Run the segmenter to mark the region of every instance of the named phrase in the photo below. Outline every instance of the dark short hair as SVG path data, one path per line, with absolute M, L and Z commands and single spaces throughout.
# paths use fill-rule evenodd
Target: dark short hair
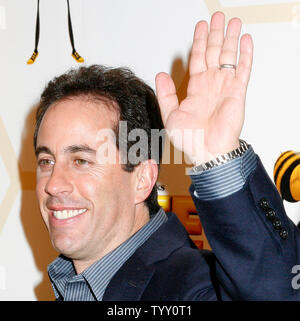
M 110 68 L 99 65 L 92 65 L 88 67 L 81 67 L 77 69 L 73 69 L 57 77 L 50 81 L 42 93 L 36 114 L 36 124 L 34 134 L 34 148 L 36 149 L 37 139 L 39 128 L 42 120 L 46 112 L 51 105 L 65 98 L 81 97 L 87 97 L 91 99 L 106 101 L 108 106 L 117 110 L 117 120 L 126 121 L 128 132 L 134 129 L 142 129 L 151 137 L 151 129 L 163 130 L 163 124 L 157 99 L 153 89 L 143 81 L 134 75 L 134 73 L 127 68 Z M 152 191 L 149 196 L 145 201 L 150 213 L 153 214 L 158 211 L 159 207 L 157 199 L 157 187 L 155 183 Z M 122 165 L 125 171 L 132 172 L 137 164 L 131 164 L 128 157 L 127 163 Z M 158 166 L 161 159 L 162 152 L 163 140 L 159 140 L 159 146 L 155 146 L 158 151 Z M 148 155 L 145 155 L 145 159 L 151 159 L 151 150 L 153 150 L 153 145 L 151 148 L 151 139 L 148 139 Z M 135 142 L 133 141 L 128 141 L 126 153 Z M 113 129 L 118 138 L 118 124 Z M 117 146 L 119 149 L 119 142 L 117 138 Z

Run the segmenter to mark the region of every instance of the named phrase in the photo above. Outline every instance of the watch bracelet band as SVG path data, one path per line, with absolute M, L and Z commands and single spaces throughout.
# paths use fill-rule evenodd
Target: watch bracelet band
M 239 139 L 240 145 L 239 147 L 228 153 L 221 155 L 214 159 L 194 167 L 194 172 L 202 172 L 216 167 L 225 164 L 234 159 L 238 157 L 240 157 L 249 149 L 249 145 L 243 140 Z

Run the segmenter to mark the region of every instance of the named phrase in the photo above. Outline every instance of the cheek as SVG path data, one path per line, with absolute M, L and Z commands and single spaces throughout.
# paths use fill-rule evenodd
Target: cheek
M 47 196 L 47 195 L 45 192 L 45 188 L 46 180 L 38 179 L 37 178 L 36 189 L 36 196 L 39 204 L 40 212 L 40 213 L 46 225 L 47 229 L 49 229 L 49 221 L 48 214 L 45 209 L 45 204 Z
M 92 207 L 93 207 L 95 211 L 98 207 L 104 207 L 109 200 L 110 194 L 110 182 L 103 177 L 101 178 L 93 173 L 89 174 L 79 174 L 74 181 L 74 191 L 78 197 L 84 199 L 89 202 Z
M 126 172 L 122 170 L 120 174 L 116 179 L 112 188 L 112 193 L 114 193 L 116 199 L 117 199 L 121 206 L 123 205 L 124 207 L 129 208 L 133 206 L 134 204 L 135 191 L 135 187 L 133 178 L 133 174 L 129 173 Z
M 131 203 L 131 189 L 130 182 L 127 178 L 126 181 L 123 176 L 118 173 L 114 173 L 110 172 L 110 174 L 106 173 L 105 175 L 97 174 L 96 175 L 94 171 L 91 175 L 86 175 L 81 177 L 76 181 L 75 185 L 78 192 L 81 196 L 87 199 L 93 203 L 95 210 L 99 210 L 102 208 L 101 212 L 106 208 L 115 209 L 123 204 Z
M 100 196 L 101 196 L 102 190 L 99 180 L 92 178 L 88 176 L 83 179 L 83 177 L 78 181 L 76 181 L 75 186 L 76 184 L 76 188 L 80 195 L 84 197 L 92 200 Z
M 36 178 L 36 190 L 35 188 L 37 198 L 39 202 L 40 203 L 43 199 L 45 196 L 45 187 L 47 183 L 48 179 L 49 178 L 44 175 L 40 175 L 38 174 Z
M 47 183 L 51 177 L 52 171 L 42 171 L 38 168 L 37 167 L 36 178 L 36 192 L 37 196 L 41 196 L 45 191 L 45 186 L 46 188 Z

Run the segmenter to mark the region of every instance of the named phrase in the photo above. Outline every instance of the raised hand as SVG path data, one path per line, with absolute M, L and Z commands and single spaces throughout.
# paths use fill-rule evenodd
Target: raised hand
M 156 91 L 164 124 L 167 131 L 172 133 L 177 132 L 176 136 L 172 134 L 170 138 L 174 146 L 187 154 L 194 164 L 202 163 L 235 149 L 239 146 L 239 138 L 244 122 L 244 117 L 246 93 L 252 65 L 253 53 L 253 44 L 251 36 L 246 34 L 240 38 L 241 22 L 238 18 L 232 18 L 228 24 L 225 37 L 224 38 L 225 20 L 224 13 L 217 12 L 211 18 L 210 31 L 206 21 L 201 21 L 196 25 L 191 53 L 189 69 L 190 77 L 187 90 L 187 97 L 179 104 L 175 86 L 171 77 L 165 73 L 159 73 L 156 77 Z M 186 141 L 182 147 L 182 142 L 185 129 L 196 131 L 202 130 L 204 140 L 193 143 L 193 140 Z M 238 57 L 239 38 L 240 46 L 239 59 Z

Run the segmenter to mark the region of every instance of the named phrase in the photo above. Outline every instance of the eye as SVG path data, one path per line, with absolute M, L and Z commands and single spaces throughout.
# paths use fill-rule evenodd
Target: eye
M 75 159 L 74 161 L 76 165 L 83 166 L 90 164 L 89 163 L 89 161 L 82 159 Z
M 41 159 L 38 161 L 38 165 L 41 166 L 50 166 L 54 165 L 54 161 L 49 159 Z
M 42 159 L 38 160 L 38 167 L 43 171 L 53 170 L 52 169 L 52 168 L 55 164 L 54 160 L 48 159 Z

